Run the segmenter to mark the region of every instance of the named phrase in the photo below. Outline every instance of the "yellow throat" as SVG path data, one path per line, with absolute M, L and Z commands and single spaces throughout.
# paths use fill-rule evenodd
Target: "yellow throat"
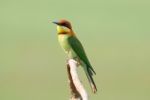
M 57 32 L 59 33 L 63 33 L 68 32 L 66 33 L 70 32 L 70 29 L 66 27 L 57 25 Z

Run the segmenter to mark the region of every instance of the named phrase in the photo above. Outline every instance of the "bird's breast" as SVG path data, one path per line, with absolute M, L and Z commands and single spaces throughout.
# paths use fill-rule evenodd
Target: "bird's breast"
M 70 44 L 68 40 L 68 39 L 70 36 L 66 34 L 61 34 L 63 35 L 58 35 L 58 40 L 60 44 L 60 45 L 64 50 L 67 54 L 68 56 L 68 58 L 73 58 L 77 57 L 76 53 L 75 53 Z
M 65 34 L 61 34 L 63 35 L 58 35 L 58 40 L 60 44 L 60 45 L 65 51 L 69 51 L 70 47 L 71 48 L 69 43 L 68 40 L 69 36 Z

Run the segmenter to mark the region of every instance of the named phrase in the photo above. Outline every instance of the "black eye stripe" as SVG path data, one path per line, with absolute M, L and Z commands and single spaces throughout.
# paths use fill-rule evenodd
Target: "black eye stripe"
M 70 25 L 66 23 L 62 23 L 61 25 L 66 27 L 69 28 L 70 28 Z
M 63 23 L 62 26 L 67 26 L 65 27 L 69 26 L 65 23 Z

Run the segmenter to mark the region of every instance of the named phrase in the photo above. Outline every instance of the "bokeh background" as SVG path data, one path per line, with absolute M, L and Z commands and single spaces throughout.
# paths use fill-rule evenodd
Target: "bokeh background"
M 78 70 L 82 77 L 82 80 L 89 94 L 91 100 L 150 100 L 150 0 L 58 0 L 0 0 L 0 100 L 68 100 L 69 96 L 69 90 L 67 81 L 66 66 L 65 67 L 66 60 L 66 56 L 60 47 L 57 41 L 56 26 L 51 23 L 51 21 L 63 18 L 70 20 L 72 22 L 74 30 L 86 49 L 87 54 L 97 74 L 94 78 L 98 88 L 98 92 L 95 96 L 90 89 L 84 74 L 83 70 Z

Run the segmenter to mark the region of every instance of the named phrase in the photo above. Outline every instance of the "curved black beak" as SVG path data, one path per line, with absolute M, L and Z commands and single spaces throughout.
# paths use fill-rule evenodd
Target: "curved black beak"
M 59 22 L 55 21 L 51 22 L 58 25 L 59 25 Z

